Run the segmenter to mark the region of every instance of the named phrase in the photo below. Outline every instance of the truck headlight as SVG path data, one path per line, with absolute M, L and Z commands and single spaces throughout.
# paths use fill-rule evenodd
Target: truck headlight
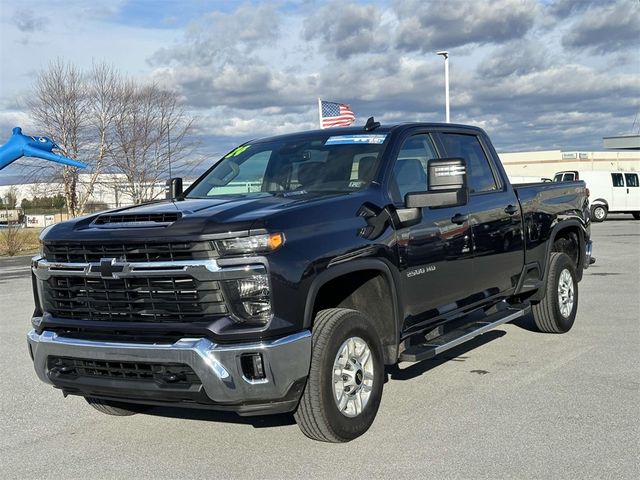
M 255 254 L 272 252 L 280 248 L 284 243 L 285 239 L 283 233 L 267 233 L 269 234 L 252 235 L 245 237 L 239 237 L 220 240 L 216 240 L 215 244 L 218 251 L 222 256 L 238 254 Z
M 271 305 L 269 281 L 267 274 L 258 274 L 247 277 L 233 280 L 225 281 L 225 289 L 231 310 L 236 318 L 244 323 L 251 323 L 263 325 L 268 322 L 271 317 Z

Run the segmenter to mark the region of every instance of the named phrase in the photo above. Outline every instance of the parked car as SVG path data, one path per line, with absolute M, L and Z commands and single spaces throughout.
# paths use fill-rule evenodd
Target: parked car
M 386 365 L 426 360 L 500 325 L 532 313 L 541 332 L 565 333 L 574 325 L 578 306 L 578 283 L 591 261 L 590 226 L 584 182 L 538 183 L 513 188 L 487 135 L 481 129 L 463 125 L 414 123 L 386 127 L 372 121 L 367 126 L 310 131 L 252 141 L 232 150 L 182 193 L 178 178 L 170 182 L 170 200 L 90 215 L 49 227 L 42 234 L 43 251 L 32 263 L 35 309 L 27 344 L 38 376 L 67 395 L 79 395 L 103 414 L 128 415 L 156 405 L 173 405 L 233 411 L 248 416 L 292 411 L 303 433 L 312 439 L 342 443 L 362 435 L 374 421 L 381 400 Z M 240 192 L 233 184 L 242 181 L 258 182 L 260 188 Z
M 566 171 L 556 173 L 553 182 L 581 180 L 585 182 L 590 194 L 591 206 L 591 217 L 593 221 L 600 222 L 605 221 L 609 213 L 631 213 L 636 220 L 640 220 L 640 186 L 638 173 L 617 171 Z

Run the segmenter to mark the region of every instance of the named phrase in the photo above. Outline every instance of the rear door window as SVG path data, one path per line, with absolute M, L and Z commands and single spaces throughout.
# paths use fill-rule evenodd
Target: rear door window
M 500 189 L 492 168 L 479 140 L 476 135 L 445 133 L 442 136 L 448 156 L 454 158 L 458 158 L 462 157 L 466 162 L 467 168 L 467 180 L 469 185 L 470 193 L 478 193 L 496 191 Z
M 627 173 L 625 174 L 624 174 L 626 182 L 627 187 L 638 187 L 639 185 L 638 179 L 638 175 L 634 173 Z

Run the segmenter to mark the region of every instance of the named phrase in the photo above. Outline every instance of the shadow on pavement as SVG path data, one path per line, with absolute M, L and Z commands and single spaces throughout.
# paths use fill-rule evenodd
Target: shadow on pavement
M 203 409 L 196 409 L 173 407 L 155 407 L 143 413 L 146 415 L 159 416 L 172 418 L 203 421 L 222 423 L 230 423 L 251 425 L 255 428 L 268 428 L 272 427 L 294 425 L 295 421 L 292 414 L 280 414 L 248 417 L 244 417 L 232 412 L 215 411 Z
M 386 368 L 386 372 L 391 380 L 409 380 L 417 377 L 449 361 L 464 361 L 468 358 L 463 355 L 480 346 L 484 345 L 501 337 L 507 334 L 502 330 L 492 330 L 452 349 L 432 359 L 413 364 L 406 368 L 401 368 L 397 365 L 391 366 Z
M 535 322 L 532 311 L 529 314 L 523 317 L 521 317 L 511 322 L 510 323 L 530 332 L 540 333 L 540 331 L 535 324 Z

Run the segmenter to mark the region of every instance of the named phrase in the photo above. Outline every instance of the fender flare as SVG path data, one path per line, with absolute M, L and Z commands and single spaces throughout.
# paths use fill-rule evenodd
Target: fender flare
M 601 198 L 597 198 L 590 202 L 590 209 L 597 205 L 605 205 L 609 210 L 609 205 L 606 199 Z
M 331 281 L 344 275 L 361 271 L 372 270 L 380 272 L 388 283 L 391 292 L 392 304 L 394 315 L 394 330 L 395 343 L 392 347 L 397 350 L 400 337 L 402 317 L 400 307 L 400 301 L 398 296 L 397 281 L 396 277 L 387 263 L 380 259 L 367 258 L 363 259 L 356 259 L 343 263 L 337 265 L 331 266 L 316 276 L 311 285 L 308 291 L 305 306 L 303 324 L 303 328 L 307 329 L 311 329 L 313 325 L 313 310 L 319 290 Z M 388 345 L 383 345 L 383 347 L 388 347 Z
M 585 227 L 578 219 L 569 219 L 555 225 L 550 233 L 545 255 L 542 282 L 542 286 L 546 285 L 549 271 L 549 259 L 551 255 L 552 249 L 559 232 L 571 227 L 578 227 L 578 247 L 579 251 L 578 258 L 578 264 L 576 270 L 579 282 L 582 278 L 583 266 L 585 253 L 584 249 L 585 237 Z M 544 297 L 539 295 L 540 293 L 544 294 L 544 288 L 541 288 L 536 295 L 532 299 L 540 300 Z

